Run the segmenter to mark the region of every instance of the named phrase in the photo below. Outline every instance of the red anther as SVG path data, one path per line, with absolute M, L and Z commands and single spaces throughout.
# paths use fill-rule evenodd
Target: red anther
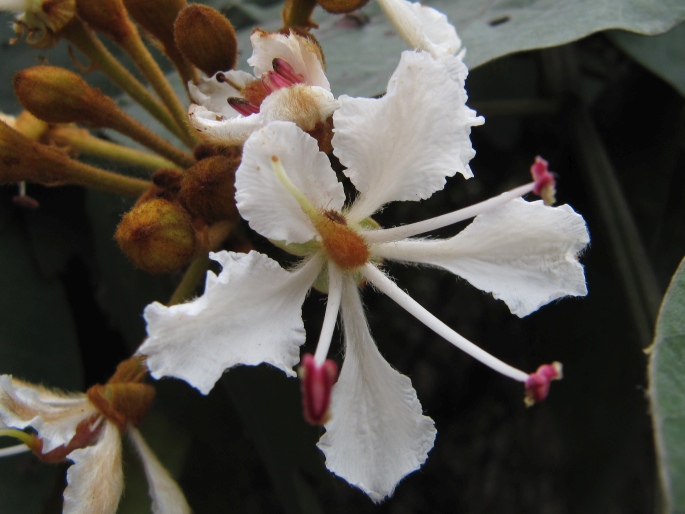
M 329 411 L 332 388 L 337 379 L 338 373 L 338 366 L 333 360 L 327 360 L 320 366 L 316 363 L 312 354 L 304 354 L 303 359 L 298 371 L 301 381 L 301 388 L 303 404 L 303 414 L 306 421 L 313 425 L 322 425 L 328 421 L 329 417 Z
M 259 107 L 256 106 L 244 99 L 239 97 L 229 97 L 227 101 L 230 106 L 240 114 L 244 116 L 248 116 L 259 112 Z
M 291 86 L 294 84 L 284 77 L 273 71 L 268 71 L 270 72 L 265 72 L 262 76 L 262 82 L 267 91 L 271 93 L 279 89 Z
M 562 365 L 558 361 L 551 364 L 542 365 L 537 369 L 535 373 L 530 374 L 525 383 L 525 396 L 524 401 L 527 407 L 542 401 L 548 396 L 550 385 L 552 380 L 558 380 L 562 378 Z
M 531 173 L 535 183 L 533 193 L 541 197 L 547 205 L 551 205 L 555 202 L 556 182 L 554 175 L 548 170 L 548 162 L 539 156 L 537 156 L 531 168 Z
M 292 67 L 284 60 L 280 58 L 275 58 L 272 62 L 272 66 L 274 71 L 279 75 L 291 83 L 289 85 L 305 83 L 305 78 L 301 75 L 296 73 Z
M 12 197 L 12 202 L 16 205 L 23 208 L 30 210 L 36 210 L 40 208 L 39 202 L 35 199 L 29 196 L 25 195 L 19 195 Z

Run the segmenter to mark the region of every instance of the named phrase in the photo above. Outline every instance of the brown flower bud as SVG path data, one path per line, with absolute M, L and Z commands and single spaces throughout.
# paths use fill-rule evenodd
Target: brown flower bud
M 191 4 L 182 10 L 176 19 L 174 27 L 174 35 L 176 44 L 182 53 L 198 68 L 204 72 L 207 76 L 211 76 L 220 71 L 226 71 L 234 68 L 237 60 L 237 40 L 234 26 L 220 12 L 208 6 L 199 4 Z
M 174 33 L 174 23 L 178 14 L 187 4 L 187 0 L 123 0 L 125 6 L 129 14 L 137 23 L 161 42 L 167 55 L 175 50 Z
M 320 6 L 330 13 L 342 14 L 343 13 L 349 13 L 359 9 L 369 2 L 368 0 L 317 0 Z
M 235 218 L 238 214 L 235 203 L 235 173 L 240 161 L 219 155 L 204 159 L 186 170 L 184 175 L 180 194 L 182 201 L 189 211 L 209 224 L 228 219 Z
M 128 37 L 135 28 L 129 20 L 122 0 L 76 0 L 77 14 L 95 30 L 108 35 L 119 42 Z
M 99 90 L 91 87 L 77 74 L 60 67 L 50 66 L 35 66 L 16 73 L 14 77 L 14 90 L 19 100 L 27 110 L 40 119 L 50 123 L 68 123 L 73 122 L 98 126 L 112 126 L 112 110 L 118 111 L 116 104 Z
M 122 250 L 136 267 L 153 274 L 173 272 L 188 262 L 196 255 L 197 240 L 190 216 L 180 205 L 161 198 L 155 198 L 136 205 L 124 215 L 115 233 L 115 238 Z

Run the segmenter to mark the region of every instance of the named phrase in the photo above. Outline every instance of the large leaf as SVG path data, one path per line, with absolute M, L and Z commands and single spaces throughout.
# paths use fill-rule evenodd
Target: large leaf
M 665 498 L 666 512 L 685 512 L 685 423 L 685 261 L 683 261 L 673 278 L 664 299 L 659 316 L 649 367 L 650 390 L 649 395 L 651 399 L 654 429 L 661 477 Z

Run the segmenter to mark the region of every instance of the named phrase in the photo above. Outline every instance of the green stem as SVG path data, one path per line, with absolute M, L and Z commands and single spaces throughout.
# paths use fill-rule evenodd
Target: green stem
M 66 176 L 69 183 L 100 190 L 131 197 L 137 198 L 147 190 L 152 182 L 136 178 L 125 176 L 88 165 L 71 159 L 65 158 L 66 172 Z
M 84 154 L 101 157 L 112 161 L 125 163 L 153 170 L 164 168 L 184 169 L 182 167 L 157 155 L 107 141 L 94 136 L 84 130 L 66 126 L 53 128 L 50 133 L 53 140 L 60 144 L 66 145 Z
M 210 260 L 207 252 L 196 258 L 190 265 L 186 271 L 181 281 L 166 305 L 171 306 L 182 303 L 192 298 L 195 293 L 200 282 L 205 276 Z
M 79 19 L 75 19 L 61 33 L 65 38 L 87 56 L 92 62 L 96 63 L 101 71 L 116 84 L 120 87 L 153 116 L 187 145 L 193 147 L 194 141 L 179 127 L 169 111 L 163 104 L 155 99 L 150 93 L 107 49 L 97 36 Z

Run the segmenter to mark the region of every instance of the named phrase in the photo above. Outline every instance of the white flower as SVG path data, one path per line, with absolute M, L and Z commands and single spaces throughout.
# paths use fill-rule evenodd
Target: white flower
M 345 359 L 338 382 L 333 387 L 329 422 L 321 416 L 327 430 L 320 443 L 328 468 L 379 501 L 391 494 L 400 479 L 423 464 L 436 436 L 432 420 L 422 414 L 422 408 L 408 378 L 395 371 L 382 357 L 369 333 L 357 285 L 361 277 L 450 342 L 501 373 L 535 388 L 531 399 L 542 399 L 550 379 L 560 376 L 552 367 L 530 375 L 494 358 L 446 326 L 402 291 L 377 265 L 384 258 L 445 268 L 506 302 L 514 313 L 522 316 L 563 295 L 586 295 L 584 275 L 576 257 L 589 240 L 583 219 L 568 206 L 555 208 L 519 199 L 541 184 L 534 182 L 471 207 L 419 223 L 381 230 L 368 218 L 390 201 L 421 201 L 444 187 L 445 178 L 459 172 L 466 177 L 472 175 L 467 164 L 473 153 L 469 139 L 470 127 L 483 121 L 464 105 L 464 87 L 452 78 L 446 66 L 426 53 L 405 52 L 383 99 L 340 98 L 340 107 L 334 114 L 335 135 L 332 143 L 346 174 L 360 194 L 350 206 L 325 153 L 319 152 L 316 141 L 289 122 L 274 122 L 253 134 L 245 144 L 242 163 L 236 175 L 236 198 L 239 211 L 254 230 L 304 259 L 290 272 L 263 254 L 218 252 L 211 256 L 224 267 L 218 276 L 208 272 L 205 295 L 189 303 L 168 307 L 155 303 L 145 309 L 149 338 L 140 348 L 154 377 L 171 376 L 182 378 L 206 394 L 226 369 L 239 364 L 271 363 L 291 375 L 305 336 L 300 307 L 313 283 L 328 289 L 327 309 L 313 365 L 305 364 L 305 373 L 320 371 L 313 402 L 327 390 L 326 360 L 339 309 L 342 314 L 346 348 Z M 418 240 L 409 238 L 476 216 L 474 223 L 459 234 L 446 240 Z
M 268 33 L 257 28 L 251 36 L 253 55 L 247 62 L 254 68 L 254 76 L 242 71 L 232 70 L 215 74 L 211 79 L 203 79 L 199 86 L 189 83 L 189 89 L 195 104 L 191 105 L 189 115 L 191 125 L 209 139 L 225 144 L 242 144 L 252 132 L 274 120 L 292 121 L 305 131 L 314 130 L 317 124 L 326 122 L 337 106 L 324 71 L 322 51 L 314 40 L 292 32 L 288 35 Z
M 127 423 L 121 427 L 101 411 L 85 393 L 68 394 L 53 391 L 17 380 L 8 375 L 0 375 L 0 435 L 10 435 L 20 439 L 43 460 L 49 462 L 59 462 L 67 459 L 73 462 L 67 472 L 67 486 L 64 492 L 63 514 L 115 514 L 124 486 L 121 435 L 125 431 L 139 454 L 148 479 L 153 514 L 190 514 L 190 509 L 179 487 L 159 462 L 145 442 L 137 429 Z M 0 457 L 17 453 L 17 447 L 0 451 Z M 21 431 L 29 427 L 35 431 L 35 435 Z

